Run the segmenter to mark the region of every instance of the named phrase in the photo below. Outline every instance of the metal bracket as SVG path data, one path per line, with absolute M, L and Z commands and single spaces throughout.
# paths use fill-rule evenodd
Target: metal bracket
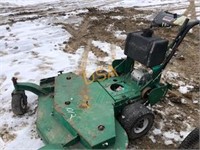
M 13 77 L 12 80 L 13 84 L 15 88 L 15 91 L 19 91 L 24 90 L 32 92 L 37 95 L 44 95 L 48 93 L 49 92 L 43 89 L 43 88 L 38 85 L 33 83 L 23 82 L 18 83 L 17 80 L 17 78 Z

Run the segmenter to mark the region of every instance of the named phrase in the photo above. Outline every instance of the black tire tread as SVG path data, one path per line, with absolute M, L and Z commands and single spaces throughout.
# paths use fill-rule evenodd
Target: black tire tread
M 120 117 L 119 120 L 122 125 L 126 131 L 128 135 L 129 139 L 136 139 L 143 136 L 144 135 L 150 130 L 153 124 L 154 120 L 154 115 L 151 110 L 150 110 L 142 104 L 140 103 L 136 103 L 128 105 L 125 107 L 124 108 L 122 112 L 122 117 Z M 130 134 L 131 132 L 131 130 L 133 126 L 133 122 L 135 122 L 141 117 L 144 116 L 150 118 L 150 122 L 148 126 L 143 133 L 136 135 L 138 136 Z M 124 115 L 125 117 L 124 119 L 123 117 Z
M 12 94 L 12 98 L 11 105 L 13 113 L 17 115 L 22 115 L 26 113 L 27 109 L 27 96 L 23 93 L 14 93 L 16 94 Z M 24 108 L 22 108 L 21 103 L 21 99 L 23 98 L 24 103 L 26 107 Z
M 190 133 L 182 142 L 179 147 L 179 149 L 199 149 L 199 128 L 196 128 L 191 132 Z

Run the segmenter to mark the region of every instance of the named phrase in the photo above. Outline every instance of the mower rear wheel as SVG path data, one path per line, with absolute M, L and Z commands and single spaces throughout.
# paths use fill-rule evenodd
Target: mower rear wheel
M 22 115 L 26 113 L 27 111 L 27 97 L 24 92 L 25 91 L 19 91 L 21 92 L 14 93 L 12 94 L 12 98 L 11 105 L 13 113 L 17 115 Z
M 190 134 L 184 139 L 179 147 L 179 149 L 198 149 L 200 148 L 199 145 L 200 144 L 199 141 L 199 128 L 195 128 L 191 133 L 190 131 Z
M 143 105 L 144 104 L 139 103 L 135 103 L 133 104 L 127 105 L 122 111 L 122 112 L 121 116 L 119 120 L 124 128 L 128 135 L 129 139 L 136 139 L 141 137 L 147 133 L 151 128 L 153 124 L 154 120 L 154 115 L 151 110 L 150 110 Z

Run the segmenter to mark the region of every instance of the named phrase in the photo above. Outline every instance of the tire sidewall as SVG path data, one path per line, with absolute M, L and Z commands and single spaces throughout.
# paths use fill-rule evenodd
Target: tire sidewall
M 140 137 L 146 134 L 151 128 L 153 124 L 154 120 L 154 115 L 151 113 L 149 113 L 144 115 L 138 116 L 138 118 L 133 121 L 131 127 L 131 128 L 129 132 L 131 132 L 131 134 L 129 136 L 130 139 L 135 139 Z M 143 119 L 147 119 L 148 121 L 147 126 L 139 133 L 137 133 L 134 131 L 137 123 Z
M 13 113 L 17 115 L 22 115 L 27 112 L 27 95 L 26 97 L 25 93 L 19 92 L 20 93 L 16 93 L 12 94 L 12 100 L 11 104 Z
M 135 103 L 133 104 L 132 104 L 125 106 L 123 110 L 122 109 L 121 118 L 120 116 L 119 121 L 127 133 L 128 137 L 133 140 L 141 137 L 147 133 L 151 128 L 153 126 L 154 120 L 154 115 L 152 111 L 147 108 L 147 107 L 140 103 Z M 143 118 L 147 118 L 148 120 L 148 124 L 146 128 L 141 132 L 140 133 L 136 133 L 132 130 L 134 130 L 134 126 Z

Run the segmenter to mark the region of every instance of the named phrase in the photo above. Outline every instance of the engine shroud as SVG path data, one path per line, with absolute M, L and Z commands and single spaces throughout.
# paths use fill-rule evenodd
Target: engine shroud
M 168 47 L 168 40 L 163 39 L 159 37 L 154 36 L 147 36 L 141 31 L 137 31 L 139 32 L 133 32 L 128 34 L 126 41 L 125 50 L 125 55 L 126 55 L 132 59 L 137 61 L 146 66 L 151 68 L 160 64 L 164 61 L 166 52 Z

